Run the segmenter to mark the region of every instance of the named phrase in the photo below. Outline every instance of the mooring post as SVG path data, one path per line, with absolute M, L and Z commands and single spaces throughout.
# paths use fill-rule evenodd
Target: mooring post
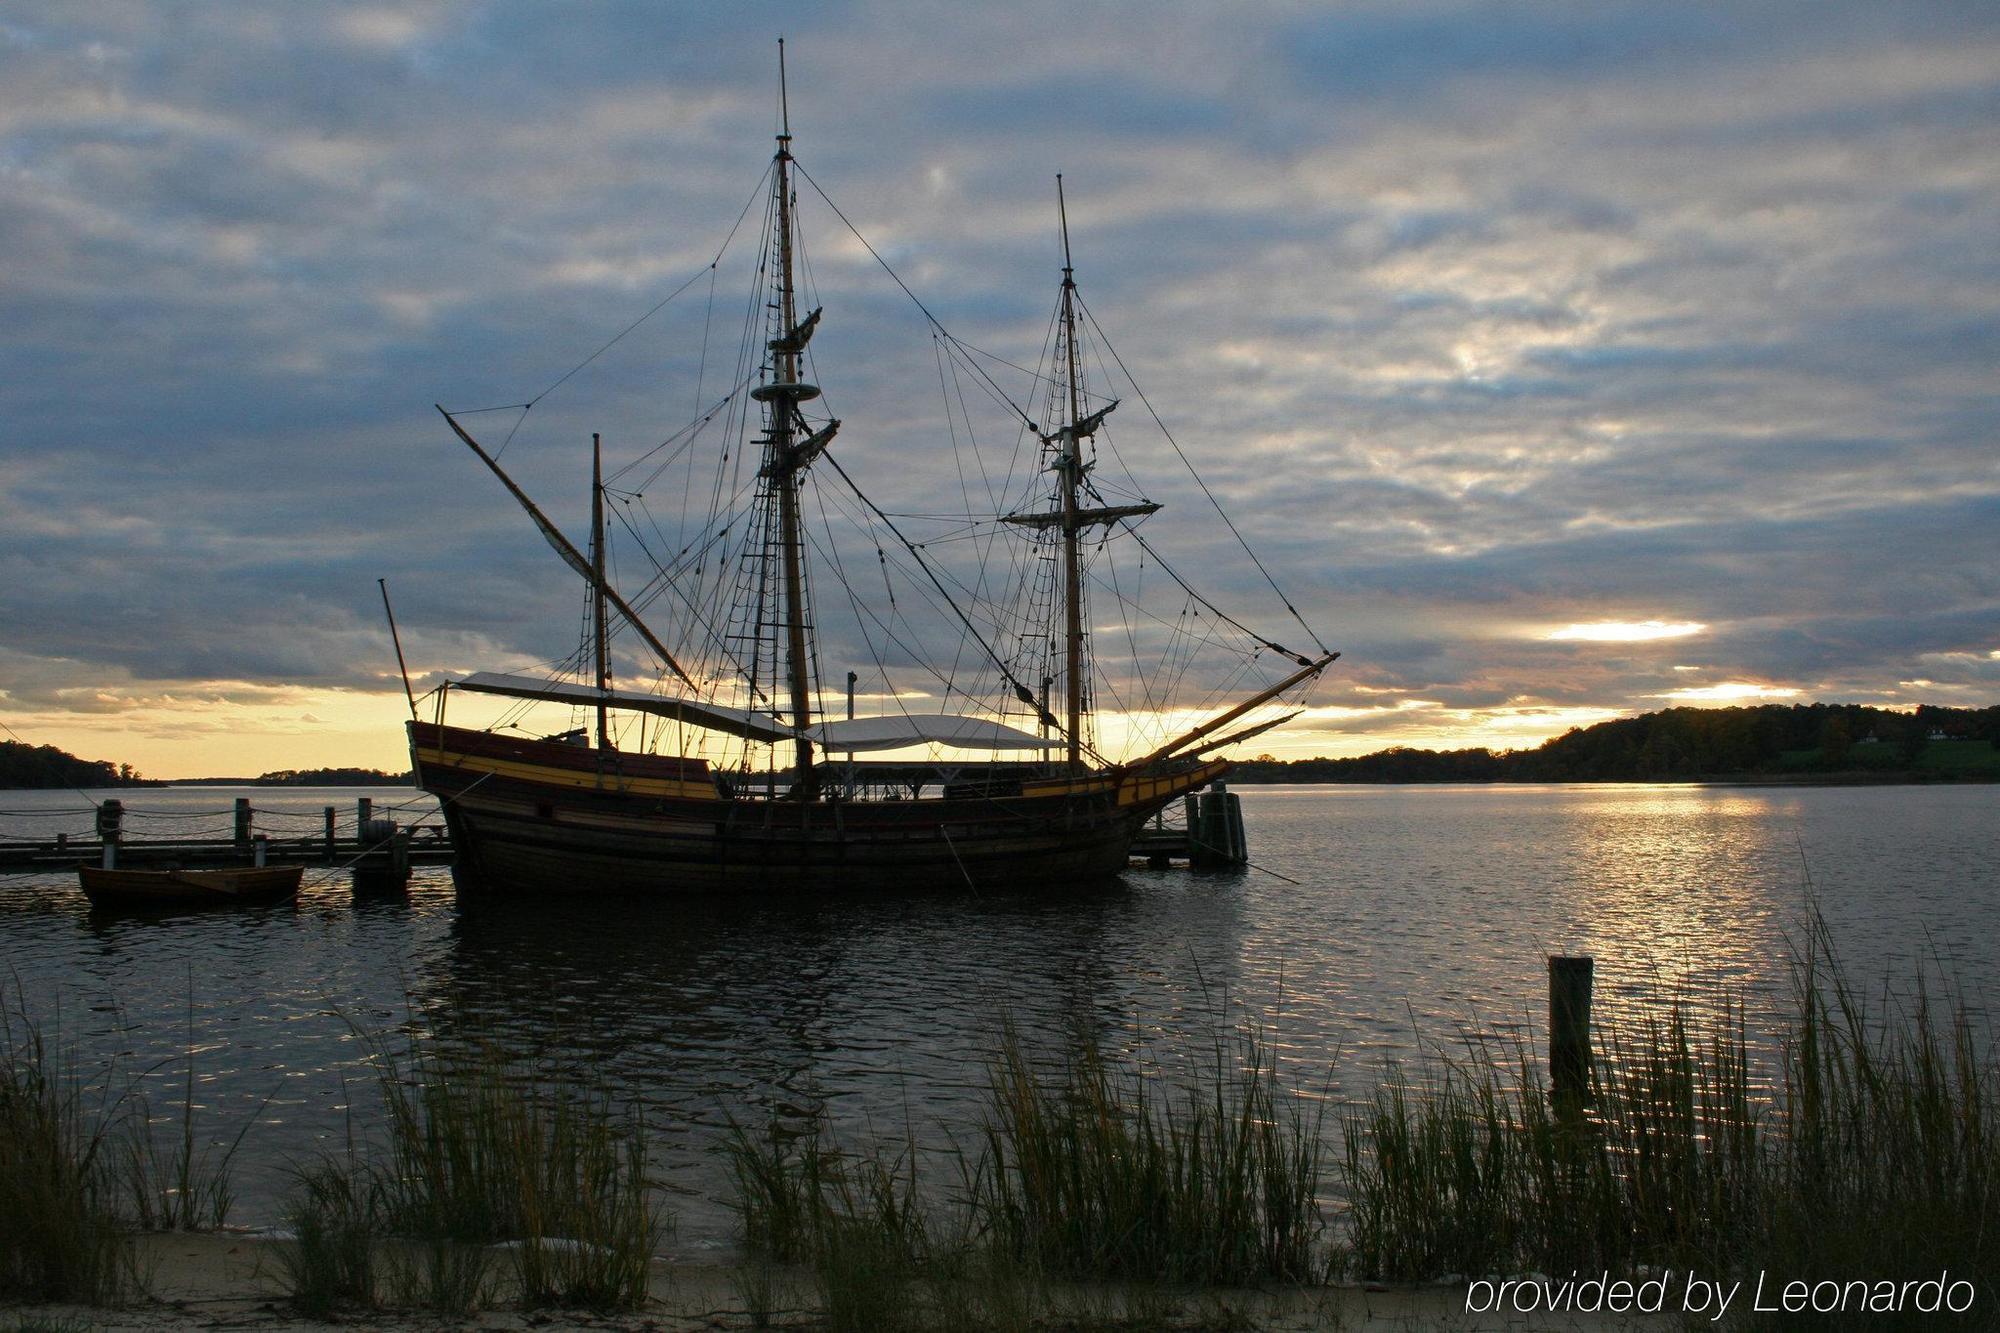
M 369 826 L 372 820 L 372 799 L 364 796 L 357 799 L 357 827 L 356 838 L 361 850 L 365 850 Z
M 254 865 L 259 868 L 265 867 L 267 863 L 268 849 L 268 835 L 260 833 L 255 835 L 253 839 L 254 853 Z
M 351 863 L 352 889 L 358 896 L 406 892 L 410 876 L 410 834 L 392 820 L 373 821 L 364 828 L 362 838 L 363 853 Z
M 329 864 L 337 861 L 336 829 L 336 806 L 329 805 L 324 808 L 324 835 L 325 857 Z
M 1591 956 L 1548 956 L 1549 996 L 1550 1067 L 1552 1094 L 1558 1103 L 1576 1106 L 1588 1100 L 1591 1062 L 1590 1043 L 1590 1016 L 1595 963 Z
M 1247 863 L 1247 844 L 1242 827 L 1240 798 L 1221 782 L 1215 782 L 1208 791 L 1190 799 L 1190 861 L 1195 868 L 1215 868 Z
M 102 865 L 104 869 L 116 869 L 117 851 L 121 839 L 123 809 L 122 802 L 116 798 L 108 798 L 99 804 L 96 814 L 97 831 L 102 844 Z
M 251 840 L 252 818 L 252 810 L 249 798 L 238 797 L 234 802 L 234 824 L 233 841 L 238 849 L 247 849 Z

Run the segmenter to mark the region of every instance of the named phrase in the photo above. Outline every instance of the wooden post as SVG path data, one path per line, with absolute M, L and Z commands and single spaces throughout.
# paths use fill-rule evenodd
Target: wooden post
M 1219 782 L 1197 797 L 1190 797 L 1190 863 L 1197 868 L 1217 868 L 1245 864 L 1247 860 L 1247 843 L 1242 829 L 1240 798 Z
M 266 866 L 268 853 L 268 835 L 260 833 L 255 835 L 253 839 L 254 853 L 254 866 L 261 868 Z
M 1549 1024 L 1551 1087 L 1557 1103 L 1577 1106 L 1588 1100 L 1591 1068 L 1590 1017 L 1595 962 L 1591 956 L 1548 956 L 1549 980 Z
M 365 849 L 369 825 L 372 819 L 372 799 L 366 796 L 357 798 L 357 822 L 356 839 L 361 848 Z
M 324 840 L 326 861 L 331 864 L 337 860 L 336 829 L 336 806 L 329 805 L 324 808 Z
M 247 849 L 251 843 L 252 813 L 250 799 L 239 797 L 234 800 L 234 823 L 233 840 L 236 847 L 240 849 Z
M 122 802 L 116 798 L 108 798 L 99 805 L 96 815 L 97 830 L 102 844 L 102 866 L 106 869 L 116 869 L 117 851 L 121 839 L 123 809 Z
M 352 863 L 352 888 L 358 896 L 407 891 L 410 874 L 410 834 L 392 821 L 382 819 L 364 827 L 362 835 L 363 853 Z

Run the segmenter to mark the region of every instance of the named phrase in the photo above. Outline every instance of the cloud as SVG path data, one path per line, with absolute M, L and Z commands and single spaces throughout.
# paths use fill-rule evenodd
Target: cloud
M 1571 624 L 1549 632 L 1544 637 L 1552 641 L 1572 640 L 1594 642 L 1639 642 L 1683 638 L 1699 634 L 1708 629 L 1707 625 L 1697 622 L 1666 623 L 1656 619 L 1642 622 L 1602 621 L 1583 624 Z
M 967 364 L 941 366 L 927 323 L 815 193 L 826 191 L 1018 405 L 1043 391 L 1004 363 L 1036 364 L 1061 274 L 1051 176 L 1063 171 L 1095 390 L 1122 395 L 1097 478 L 1167 506 L 1143 531 L 1201 595 L 1291 648 L 1305 642 L 1287 602 L 1343 654 L 1298 745 L 1519 736 L 1751 683 L 1808 697 L 1993 702 L 2000 526 L 1990 370 L 2000 349 L 2000 174 L 1989 141 L 2000 88 L 2000 17 L 1978 7 L 1783 3 L 1740 9 L 1557 5 L 1517 14 L 1442 2 L 1294 8 L 799 6 L 786 15 L 809 276 L 827 315 L 812 352 L 843 427 L 834 457 L 898 513 L 956 514 L 1020 503 L 1026 485 L 999 486 L 1019 434 Z M 374 580 L 388 578 L 415 674 L 560 661 L 576 649 L 583 601 L 572 579 L 430 410 L 528 402 L 708 264 L 746 201 L 753 215 L 718 271 L 538 401 L 525 418 L 466 417 L 563 526 L 581 532 L 589 434 L 623 467 L 730 389 L 747 288 L 722 272 L 748 255 L 775 116 L 768 23 L 725 7 L 366 4 L 284 11 L 120 3 L 11 11 L 0 39 L 0 585 L 0 690 L 51 732 L 123 716 L 206 724 L 260 690 L 376 694 L 387 708 L 377 767 L 395 763 L 399 699 Z M 814 575 L 826 678 L 863 671 L 862 693 L 951 692 L 960 628 L 910 558 L 822 472 L 825 544 L 853 558 L 849 580 Z M 1160 567 L 1127 551 L 1096 567 L 1093 616 L 1130 597 L 1159 619 L 1099 635 L 1106 694 L 1138 712 L 1188 604 Z M 683 513 L 742 497 L 743 478 L 701 473 L 648 460 L 622 510 L 671 563 Z M 949 523 L 898 520 L 968 587 L 1022 568 Z M 1183 448 L 1284 590 L 1275 595 L 1181 465 Z M 692 641 L 741 631 L 669 596 L 657 614 Z M 1227 669 L 1201 665 L 1184 682 L 1201 699 L 1226 691 Z M 654 572 L 618 529 L 624 587 Z M 910 659 L 943 643 L 942 681 Z

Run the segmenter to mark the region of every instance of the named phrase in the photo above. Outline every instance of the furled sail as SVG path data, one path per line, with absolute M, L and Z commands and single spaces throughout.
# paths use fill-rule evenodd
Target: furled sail
M 603 691 L 593 686 L 497 672 L 478 672 L 452 683 L 454 688 L 476 692 L 594 707 L 600 704 L 672 718 L 696 726 L 752 740 L 771 741 L 794 739 L 794 729 L 761 712 L 676 697 L 613 689 Z

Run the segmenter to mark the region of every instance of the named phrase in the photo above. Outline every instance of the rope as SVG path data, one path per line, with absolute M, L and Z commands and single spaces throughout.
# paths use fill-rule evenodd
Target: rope
M 1257 556 L 1187 456 L 1118 353 L 1089 310 L 1078 296 L 1077 304 L 1083 308 L 1087 320 L 1151 416 L 1205 496 L 1286 609 L 1305 631 L 1322 653 L 1331 651 L 1307 623 Z

